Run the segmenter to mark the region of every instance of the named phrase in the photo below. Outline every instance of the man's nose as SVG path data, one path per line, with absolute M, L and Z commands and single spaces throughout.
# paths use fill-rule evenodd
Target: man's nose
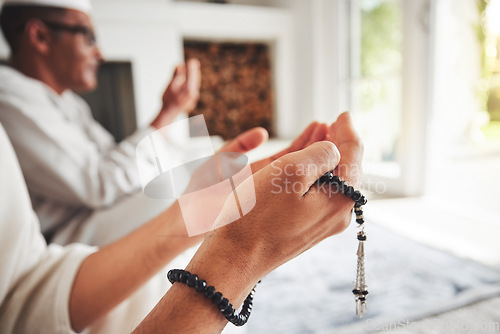
M 100 62 L 103 62 L 104 60 L 104 58 L 98 46 L 96 46 L 95 51 L 95 55 L 96 59 Z

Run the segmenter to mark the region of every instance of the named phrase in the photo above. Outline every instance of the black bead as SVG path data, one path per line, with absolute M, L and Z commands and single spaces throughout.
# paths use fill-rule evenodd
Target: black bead
M 320 176 L 319 182 L 322 183 L 327 183 L 329 182 L 331 178 L 329 174 L 330 174 L 329 172 L 325 174 L 321 177 Z
M 226 298 L 221 298 L 223 299 L 216 305 L 218 306 L 220 310 L 224 310 L 229 304 L 229 300 Z M 221 296 L 222 297 L 222 293 Z
M 230 303 L 229 305 L 225 307 L 227 308 L 221 309 L 221 311 L 223 314 L 223 315 L 227 317 L 228 316 L 234 313 L 235 312 L 233 307 Z
M 340 180 L 339 176 L 335 175 L 333 175 L 330 181 L 332 183 L 337 183 L 337 185 L 340 181 Z
M 358 218 L 357 217 L 356 222 L 361 225 L 362 224 L 364 223 L 364 219 L 362 218 Z
M 239 320 L 240 326 L 244 325 L 248 320 L 248 316 L 241 314 L 239 316 Z
M 227 316 L 226 315 L 226 319 L 232 323 L 234 323 L 238 318 L 238 316 L 234 311 L 233 309 L 233 313 Z
M 187 280 L 191 274 L 187 271 L 182 271 L 181 273 L 180 271 L 179 277 L 179 281 L 185 284 L 186 284 Z
M 209 286 L 205 289 L 205 293 L 204 293 L 207 298 L 212 299 L 214 296 L 216 292 L 215 288 L 213 286 Z
M 366 240 L 366 236 L 364 235 L 359 235 L 358 234 L 357 239 L 361 241 L 365 241 Z
M 349 197 L 351 197 L 353 194 L 355 190 L 354 189 L 352 186 L 348 186 L 345 190 L 345 195 Z
M 198 280 L 196 283 L 195 288 L 198 292 L 202 292 L 206 288 L 207 284 L 205 280 Z
M 198 276 L 196 275 L 190 275 L 187 279 L 187 285 L 190 287 L 195 287 L 196 283 L 198 280 Z
M 167 278 L 169 281 L 169 282 L 173 284 L 174 282 L 173 276 L 173 272 L 171 269 L 167 274 Z
M 177 271 L 172 271 L 174 270 L 170 271 L 172 280 L 171 279 L 171 283 L 178 282 L 179 280 L 179 272 Z
M 357 190 L 355 191 L 354 192 L 351 198 L 351 199 L 356 202 L 362 197 L 362 194 Z
M 220 292 L 216 292 L 212 298 L 213 302 L 217 305 L 223 300 L 223 297 L 221 293 Z
M 240 313 L 241 315 L 245 315 L 249 316 L 251 312 L 252 308 L 250 307 L 245 307 L 241 309 Z
M 363 215 L 363 210 L 359 209 L 360 208 L 355 208 L 355 214 L 359 216 L 359 215 Z
M 353 294 L 360 294 L 361 291 L 357 289 L 354 289 L 352 290 Z
M 367 199 L 362 195 L 360 199 L 356 200 L 356 203 L 359 203 L 361 205 L 365 205 L 367 203 Z
M 361 301 L 365 301 L 367 299 L 364 297 L 359 297 L 360 302 Z
M 367 296 L 369 292 L 366 290 L 362 291 L 361 293 L 366 296 L 366 294 Z

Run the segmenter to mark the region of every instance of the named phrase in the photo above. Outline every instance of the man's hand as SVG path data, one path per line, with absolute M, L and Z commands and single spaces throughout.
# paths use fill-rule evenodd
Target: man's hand
M 343 210 L 332 204 L 327 195 L 321 192 L 310 193 L 304 197 L 309 187 L 326 172 L 335 168 L 340 158 L 339 152 L 331 142 L 323 141 L 312 145 L 303 150 L 285 155 L 253 175 L 254 182 L 244 182 L 238 188 L 238 194 L 243 195 L 247 186 L 252 193 L 255 184 L 256 205 L 253 210 L 239 220 L 218 229 L 208 235 L 189 264 L 186 269 L 206 280 L 207 284 L 215 286 L 237 309 L 253 285 L 262 277 L 276 267 L 301 253 L 329 235 L 336 233 L 344 227 L 347 210 Z M 160 333 L 167 328 L 171 331 L 219 333 L 227 322 L 216 307 L 212 303 L 195 291 L 182 284 L 174 284 L 155 308 L 133 333 Z M 285 187 L 288 182 L 297 185 L 287 191 L 275 187 Z M 196 314 L 195 318 L 186 318 L 188 314 Z M 308 172 L 304 173 L 304 166 Z
M 215 286 L 237 308 L 254 285 L 260 278 L 278 266 L 310 248 L 325 238 L 343 231 L 350 224 L 353 202 L 341 194 L 336 194 L 332 197 L 320 189 L 311 186 L 326 172 L 339 168 L 342 177 L 357 185 L 363 148 L 352 126 L 349 114 L 342 114 L 328 129 L 327 141 L 316 143 L 302 150 L 279 157 L 268 166 L 255 173 L 251 183 L 248 179 L 237 188 L 239 195 L 244 195 L 246 186 L 254 189 L 257 200 L 254 209 L 240 219 L 209 233 L 186 269 L 204 279 L 211 285 Z M 134 333 L 160 333 L 166 328 L 172 331 L 207 332 L 219 332 L 228 323 L 214 305 L 192 289 L 182 284 L 174 284 L 160 302 L 137 329 Z M 307 145 L 309 140 L 297 141 L 288 150 Z M 315 136 L 301 136 L 298 138 L 307 138 Z M 340 170 L 339 163 L 346 166 Z M 357 172 L 353 172 L 350 168 L 356 168 Z M 196 314 L 196 319 L 188 316 Z M 338 150 L 332 142 L 339 145 Z
M 200 64 L 197 59 L 190 59 L 184 64 L 178 65 L 175 70 L 172 78 L 163 95 L 162 99 L 163 105 L 161 110 L 151 125 L 157 129 L 158 129 L 171 123 L 176 116 L 181 112 L 190 112 L 195 108 L 198 101 L 201 81 L 201 75 Z

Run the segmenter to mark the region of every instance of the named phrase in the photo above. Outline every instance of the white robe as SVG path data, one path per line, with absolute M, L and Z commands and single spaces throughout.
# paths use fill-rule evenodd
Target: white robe
M 28 193 L 16 158 L 3 129 L 0 124 L 0 273 L 0 333 L 67 333 L 72 332 L 70 324 L 68 309 L 70 293 L 74 278 L 81 263 L 96 248 L 87 246 L 74 244 L 64 247 L 57 245 L 47 246 L 39 228 L 39 223 L 29 201 Z
M 87 104 L 73 92 L 67 90 L 60 96 L 41 81 L 30 78 L 7 66 L 0 66 L 0 119 L 11 141 L 19 160 L 32 201 L 33 207 L 39 218 L 42 232 L 46 235 L 53 236 L 53 240 L 63 244 L 75 241 L 101 245 L 111 242 L 129 232 L 167 207 L 172 201 L 161 201 L 144 198 L 140 191 L 141 187 L 135 159 L 135 149 L 138 142 L 148 134 L 152 132 L 152 128 L 146 128 L 138 131 L 118 144 L 115 143 L 110 133 L 94 120 Z M 116 213 L 120 214 L 122 219 L 119 226 L 107 225 L 107 221 Z M 142 216 L 134 214 L 140 206 Z M 131 196 L 139 197 L 133 200 L 127 199 Z
M 52 233 L 52 241 L 62 244 L 78 242 L 100 246 L 107 244 L 127 234 L 168 207 L 171 201 L 150 199 L 142 194 L 135 159 L 135 146 L 140 139 L 151 132 L 149 128 L 141 130 L 117 145 L 110 134 L 93 119 L 88 106 L 80 97 L 69 91 L 59 95 L 40 81 L 29 78 L 15 70 L 5 66 L 0 66 L 0 122 L 7 133 L 17 155 L 38 219 L 31 217 L 33 226 L 40 221 L 42 232 Z M 150 311 L 170 286 L 165 271 L 173 267 L 183 268 L 194 253 L 193 249 L 178 257 L 140 289 L 88 330 L 93 333 L 130 332 Z M 61 269 L 67 276 L 58 275 L 62 288 L 70 289 L 73 272 L 81 263 L 68 256 L 69 266 L 66 262 L 60 266 L 67 266 L 65 270 Z M 38 249 L 45 242 L 39 233 L 40 227 L 30 226 L 29 238 L 36 238 L 36 244 L 31 248 Z M 36 328 L 38 323 L 43 323 L 44 312 L 34 316 L 29 328 Z M 60 253 L 62 263 L 66 253 L 59 247 L 50 245 L 51 252 Z M 50 316 L 63 317 L 48 304 Z M 1 237 L 12 239 L 8 230 L 4 232 L 2 224 Z M 18 322 L 29 320 L 20 310 Z M 26 332 L 55 333 L 55 330 L 33 331 Z M 9 303 L 8 314 L 16 311 Z M 50 279 L 49 284 L 57 284 L 57 280 Z M 0 330 L 0 334 L 13 332 Z M 58 299 L 58 308 L 63 307 Z M 17 261 L 15 257 L 7 259 Z

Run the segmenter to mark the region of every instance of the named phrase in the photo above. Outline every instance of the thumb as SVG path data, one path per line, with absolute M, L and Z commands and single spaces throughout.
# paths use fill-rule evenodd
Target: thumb
M 268 135 L 267 131 L 263 128 L 259 127 L 255 127 L 239 135 L 221 148 L 219 151 L 222 152 L 229 152 L 244 153 L 249 151 L 259 146 L 263 143 L 268 140 Z
M 326 141 L 313 143 L 313 144 L 302 150 L 285 155 L 274 163 L 274 167 L 282 170 L 295 181 L 310 186 L 326 173 L 335 169 L 339 163 L 340 159 L 340 153 L 336 146 L 332 142 Z
M 184 64 L 181 64 L 177 65 L 172 76 L 172 78 L 170 84 L 176 87 L 181 86 L 186 80 L 186 74 L 187 72 L 186 67 Z

